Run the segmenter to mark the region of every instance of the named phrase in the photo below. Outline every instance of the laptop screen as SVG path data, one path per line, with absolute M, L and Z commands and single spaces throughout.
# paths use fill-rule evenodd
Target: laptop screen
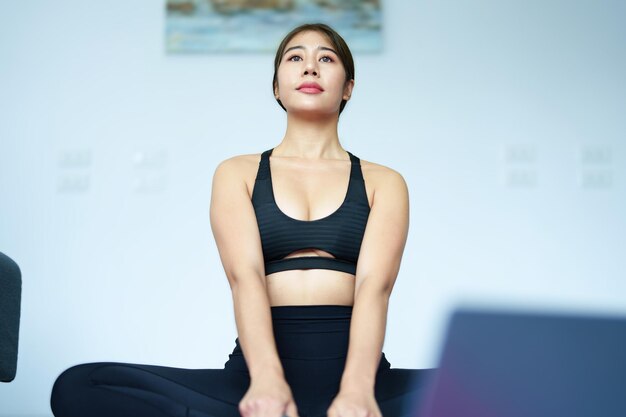
M 557 314 L 553 313 L 490 311 L 460 309 L 453 313 L 449 322 L 436 374 L 430 380 L 423 396 L 411 406 L 411 417 L 626 417 L 626 318 Z

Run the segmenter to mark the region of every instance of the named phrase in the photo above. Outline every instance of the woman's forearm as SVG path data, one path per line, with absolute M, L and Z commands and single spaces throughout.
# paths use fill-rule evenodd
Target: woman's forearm
M 384 341 L 390 293 L 380 290 L 375 286 L 369 287 L 365 282 L 355 297 L 355 299 L 351 322 L 349 347 L 344 371 L 341 382 L 341 389 L 355 387 L 373 391 L 375 386 L 375 380 L 382 353 L 382 348 Z
M 285 376 L 278 354 L 273 332 L 271 312 L 269 300 L 264 282 L 264 277 L 254 278 L 247 277 L 246 279 L 237 279 L 236 283 L 231 286 L 239 341 L 252 380 L 270 374 Z

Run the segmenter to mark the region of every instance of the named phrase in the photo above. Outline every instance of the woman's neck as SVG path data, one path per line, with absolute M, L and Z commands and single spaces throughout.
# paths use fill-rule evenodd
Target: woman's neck
M 345 159 L 345 151 L 339 143 L 338 132 L 338 118 L 335 116 L 331 118 L 303 119 L 303 118 L 290 115 L 288 117 L 286 132 L 281 142 L 277 147 L 279 151 L 279 156 L 297 157 L 305 159 Z

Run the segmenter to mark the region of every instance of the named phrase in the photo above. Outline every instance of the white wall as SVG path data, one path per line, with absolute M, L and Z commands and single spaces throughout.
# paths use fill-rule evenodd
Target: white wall
M 0 27 L 0 250 L 19 262 L 24 277 L 18 372 L 14 382 L 0 385 L 0 416 L 27 414 L 49 415 L 49 392 L 56 376 L 69 366 L 88 361 L 121 361 L 183 367 L 222 367 L 234 345 L 236 332 L 229 289 L 210 229 L 208 214 L 212 171 L 221 160 L 236 154 L 260 152 L 278 144 L 284 131 L 285 116 L 271 96 L 272 54 L 165 56 L 163 43 L 164 19 L 163 1 L 54 1 L 2 2 Z M 387 165 L 402 173 L 411 189 L 411 231 L 392 300 L 384 350 L 393 367 L 434 367 L 440 335 L 447 313 L 458 302 L 571 310 L 626 312 L 626 241 L 626 173 L 624 169 L 626 81 L 626 3 L 619 1 L 384 1 L 384 54 L 356 54 L 356 88 L 339 125 L 342 146 L 364 159 Z

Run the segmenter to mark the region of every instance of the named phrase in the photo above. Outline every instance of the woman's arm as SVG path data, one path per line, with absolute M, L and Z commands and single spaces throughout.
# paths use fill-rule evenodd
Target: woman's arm
M 252 381 L 260 376 L 272 375 L 284 377 L 282 366 L 278 354 L 273 333 L 270 305 L 266 286 L 263 255 L 258 227 L 254 211 L 242 173 L 249 162 L 239 157 L 233 157 L 220 163 L 216 169 L 213 177 L 210 212 L 210 222 L 224 269 L 231 288 L 239 340 Z
M 360 251 L 356 273 L 354 305 L 352 313 L 349 346 L 346 364 L 341 383 L 341 390 L 351 390 L 373 392 L 376 374 L 381 357 L 384 340 L 389 300 L 399 269 L 408 233 L 409 219 L 409 198 L 407 185 L 400 173 L 379 165 L 373 201 Z

